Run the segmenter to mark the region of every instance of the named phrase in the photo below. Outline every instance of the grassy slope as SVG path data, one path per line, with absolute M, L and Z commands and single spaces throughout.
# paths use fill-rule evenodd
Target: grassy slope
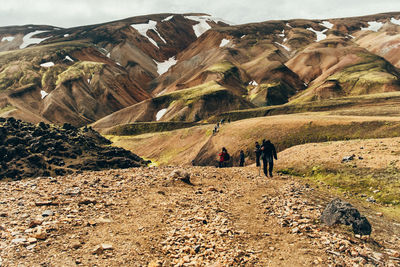
M 105 135 L 112 135 L 125 136 L 129 135 L 130 136 L 143 134 L 147 133 L 158 132 L 170 131 L 172 130 L 185 128 L 192 127 L 196 125 L 196 123 L 190 122 L 137 122 L 137 123 L 118 125 L 111 128 L 104 132 Z
M 326 187 L 331 190 L 333 189 L 343 196 L 348 196 L 365 201 L 367 198 L 373 198 L 379 204 L 378 208 L 382 211 L 386 212 L 399 219 L 400 217 L 400 163 L 398 159 L 400 152 L 400 138 L 393 138 L 343 141 L 314 144 L 306 144 L 290 148 L 284 151 L 279 154 L 278 168 L 280 172 L 302 177 L 312 183 Z M 356 155 L 353 160 L 346 162 L 341 162 L 344 156 Z
M 396 112 L 393 112 L 392 106 L 397 105 L 400 101 L 400 92 L 391 92 L 389 93 L 385 93 L 337 98 L 327 100 L 319 101 L 296 103 L 290 103 L 281 105 L 234 111 L 219 114 L 209 119 L 209 121 L 218 121 L 222 118 L 229 118 L 232 120 L 239 120 L 257 117 L 270 116 L 274 115 L 289 114 L 309 112 L 327 111 L 332 114 L 339 112 L 342 110 L 350 115 L 360 116 L 365 115 L 371 116 L 378 115 L 390 115 L 385 111 L 389 110 L 392 115 L 400 115 L 400 111 Z M 364 109 L 365 105 L 368 107 Z

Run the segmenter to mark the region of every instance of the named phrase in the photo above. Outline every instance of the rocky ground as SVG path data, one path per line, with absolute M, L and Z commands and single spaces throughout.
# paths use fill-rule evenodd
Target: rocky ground
M 90 128 L 86 127 L 82 129 L 78 129 L 67 123 L 62 126 L 50 125 L 42 122 L 36 125 L 11 118 L 0 118 L 0 179 L 9 178 L 16 180 L 26 177 L 31 177 L 57 175 L 63 175 L 83 170 L 95 170 L 115 168 L 122 168 L 146 166 L 147 162 L 131 152 L 121 148 L 109 146 L 110 142 L 95 131 Z
M 139 168 L 91 172 L 55 177 L 47 177 L 14 181 L 0 181 L 1 200 L 0 205 L 0 258 L 1 266 L 225 266 L 392 266 L 400 265 L 400 224 L 355 204 L 371 223 L 374 231 L 370 237 L 356 237 L 347 226 L 328 227 L 320 223 L 319 218 L 324 207 L 333 197 L 298 180 L 285 176 L 277 176 L 270 180 L 258 175 L 258 170 L 253 167 L 219 169 L 208 167 L 193 167 L 180 170 L 175 167 Z

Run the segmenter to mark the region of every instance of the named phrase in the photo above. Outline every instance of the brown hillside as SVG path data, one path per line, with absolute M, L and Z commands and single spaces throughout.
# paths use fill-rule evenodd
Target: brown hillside
M 30 25 L 0 28 L 0 48 L 3 52 L 17 47 L 22 49 L 0 53 L 0 61 L 5 62 L 0 70 L 0 88 L 6 90 L 29 87 L 41 92 L 66 91 L 57 95 L 62 103 L 49 96 L 50 103 L 42 107 L 41 99 L 29 100 L 28 109 L 17 104 L 26 101 L 1 95 L 0 106 L 3 116 L 7 116 L 11 113 L 29 120 L 29 113 L 35 114 L 30 118 L 36 122 L 38 118 L 55 123 L 66 121 L 79 125 L 91 123 L 111 113 L 138 103 L 149 98 L 192 88 L 204 88 L 210 84 L 218 84 L 227 90 L 222 99 L 207 98 L 210 102 L 189 106 L 185 99 L 179 99 L 179 103 L 170 107 L 170 102 L 160 104 L 159 100 L 155 100 L 154 110 L 144 111 L 145 108 L 153 108 L 146 102 L 141 104 L 138 113 L 130 115 L 125 121 L 140 121 L 157 120 L 157 111 L 168 107 L 168 113 L 162 120 L 198 121 L 221 111 L 211 109 L 224 103 L 232 94 L 237 102 L 226 107 L 232 110 L 239 107 L 279 105 L 292 101 L 301 102 L 347 96 L 389 92 L 399 90 L 396 42 L 399 29 L 398 24 L 400 13 L 385 13 L 368 16 L 322 20 L 308 20 L 302 19 L 271 21 L 241 25 L 230 25 L 205 14 L 160 14 L 134 17 L 107 23 L 64 29 L 55 27 Z M 54 62 L 53 67 L 40 67 L 40 64 Z M 49 115 L 56 109 L 62 110 L 62 114 Z M 77 65 L 65 73 L 69 67 Z

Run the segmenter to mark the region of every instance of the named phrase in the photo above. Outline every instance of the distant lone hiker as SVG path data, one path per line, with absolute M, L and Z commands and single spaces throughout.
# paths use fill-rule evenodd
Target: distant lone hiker
M 254 150 L 256 157 L 256 166 L 259 167 L 260 165 L 260 158 L 261 154 L 262 150 L 261 152 L 261 147 L 258 142 L 255 142 L 255 150 Z
M 245 158 L 244 151 L 242 150 L 240 151 L 239 160 L 239 166 L 242 167 L 244 166 Z
M 277 160 L 277 155 L 275 147 L 270 141 L 270 140 L 265 141 L 264 139 L 261 147 L 262 155 L 261 155 L 263 162 L 263 169 L 264 173 L 268 178 L 268 172 L 270 177 L 273 177 L 272 171 L 273 173 L 273 161 L 274 159 Z M 267 165 L 269 165 L 268 171 L 267 169 Z
M 226 167 L 226 162 L 229 161 L 230 157 L 230 156 L 227 151 L 225 147 L 223 147 L 221 153 L 219 153 L 219 168 Z

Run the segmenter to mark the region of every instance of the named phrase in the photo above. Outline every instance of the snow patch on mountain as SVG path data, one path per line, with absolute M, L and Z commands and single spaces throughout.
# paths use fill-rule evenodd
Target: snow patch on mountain
M 396 25 L 400 25 L 400 19 L 396 19 L 392 17 L 390 21 L 392 21 L 390 22 Z
M 286 50 L 288 51 L 292 51 L 290 50 L 292 49 L 284 45 L 277 42 L 273 42 L 276 44 L 280 46 Z
M 207 22 L 208 21 L 212 21 L 208 18 L 203 16 L 185 16 L 185 18 L 196 21 L 199 23 L 193 26 L 193 28 L 194 32 L 197 37 L 201 36 L 203 33 L 212 28 L 211 27 Z
M 175 15 L 170 15 L 172 16 L 169 16 L 166 18 L 161 21 L 164 22 L 171 20 L 174 16 Z
M 47 67 L 45 68 L 53 67 L 55 65 L 54 62 L 48 62 L 40 64 L 41 67 Z
M 1 42 L 6 41 L 10 42 L 14 40 L 15 37 L 13 36 L 6 36 L 8 37 L 3 37 L 1 41 Z
M 361 27 L 361 30 L 368 30 L 376 32 L 380 30 L 379 29 L 383 26 L 383 23 L 381 22 L 372 21 L 368 22 L 369 26 L 366 28 Z
M 50 37 L 42 38 L 34 38 L 33 36 L 47 31 L 41 31 L 37 30 L 39 31 L 32 32 L 28 34 L 23 37 L 23 42 L 20 46 L 20 50 L 21 49 L 25 48 L 32 44 L 36 44 L 40 43 L 45 40 L 49 38 Z
M 258 83 L 254 80 L 250 82 L 249 85 L 256 86 L 258 86 Z
M 159 75 L 161 75 L 169 70 L 169 68 L 176 64 L 177 63 L 177 59 L 176 61 L 175 57 L 172 57 L 167 60 L 163 62 L 158 62 L 154 60 L 157 66 L 157 71 Z
M 75 61 L 70 57 L 68 55 L 65 57 L 65 61 L 66 60 L 73 62 Z
M 200 36 L 208 30 L 212 28 L 211 27 L 208 22 L 213 22 L 215 23 L 222 22 L 229 25 L 233 24 L 231 23 L 218 18 L 216 18 L 209 16 L 185 16 L 185 18 L 191 20 L 199 22 L 197 24 L 193 26 L 193 30 L 194 30 L 196 36 L 198 37 Z
M 149 22 L 148 23 L 138 24 L 133 24 L 130 26 L 137 30 L 140 34 L 144 36 L 154 45 L 158 48 L 160 48 L 159 47 L 156 41 L 149 37 L 147 34 L 148 31 L 151 30 L 155 31 L 161 40 L 165 43 L 166 43 L 165 39 L 160 35 L 156 28 L 157 22 L 155 21 L 149 20 Z
M 318 42 L 327 38 L 326 36 L 327 35 L 323 33 L 327 31 L 327 29 L 326 29 L 322 31 L 317 31 L 310 27 L 308 28 L 306 29 L 309 30 L 313 32 L 317 35 L 317 39 L 316 41 Z
M 164 116 L 167 111 L 167 108 L 166 108 L 159 110 L 156 115 L 156 121 L 158 121 Z
M 41 95 L 41 99 L 43 99 L 49 94 L 43 90 L 40 91 Z
M 227 45 L 230 41 L 230 40 L 223 38 L 225 39 L 222 39 L 219 47 L 223 47 Z
M 319 24 L 329 29 L 333 29 L 331 28 L 335 25 L 333 24 L 328 21 L 324 21 L 321 23 Z

